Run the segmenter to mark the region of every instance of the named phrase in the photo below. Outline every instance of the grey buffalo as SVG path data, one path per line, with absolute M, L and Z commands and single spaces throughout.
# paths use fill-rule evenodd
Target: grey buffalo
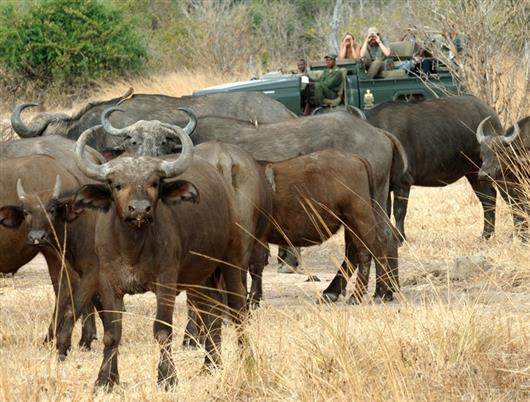
M 407 175 L 401 180 L 396 180 L 393 184 L 394 198 L 393 211 L 397 226 L 402 238 L 406 238 L 404 224 L 411 185 L 426 186 L 445 186 L 465 176 L 483 206 L 484 220 L 483 238 L 489 238 L 494 232 L 496 191 L 491 183 L 481 182 L 477 176 L 481 163 L 480 147 L 475 135 L 476 128 L 484 118 L 490 116 L 486 130 L 492 135 L 502 133 L 502 126 L 495 112 L 483 102 L 472 96 L 433 99 L 415 103 L 396 101 L 383 103 L 366 112 L 368 121 L 373 125 L 393 133 L 399 140 L 405 149 L 409 163 Z
M 530 212 L 528 197 L 528 186 L 530 182 L 528 171 L 530 160 L 530 116 L 522 119 L 508 129 L 504 136 L 494 136 L 485 134 L 484 127 L 488 122 L 488 118 L 484 119 L 477 129 L 477 140 L 481 145 L 482 165 L 478 177 L 487 182 L 495 182 L 500 193 L 512 209 L 515 232 L 523 241 L 528 241 L 528 224 L 527 219 Z

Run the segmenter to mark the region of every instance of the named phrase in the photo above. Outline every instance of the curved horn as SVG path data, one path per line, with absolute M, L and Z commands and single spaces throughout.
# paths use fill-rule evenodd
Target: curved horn
M 107 164 L 98 165 L 90 161 L 85 158 L 84 153 L 86 143 L 92 134 L 96 131 L 102 126 L 98 125 L 88 129 L 84 131 L 77 141 L 75 149 L 75 160 L 78 167 L 87 177 L 100 181 L 106 181 L 106 177 L 109 173 Z
M 18 178 L 17 183 L 17 195 L 19 199 L 19 200 L 23 200 L 26 196 L 26 194 L 23 188 L 22 183 L 20 178 Z
M 52 197 L 52 199 L 58 199 L 61 191 L 61 180 L 60 175 L 57 175 Z
M 102 113 L 101 120 L 101 124 L 104 130 L 109 134 L 119 136 L 123 136 L 128 134 L 129 129 L 127 127 L 120 129 L 116 128 L 112 126 L 108 119 L 110 115 L 115 111 L 125 112 L 125 110 L 117 107 L 112 107 L 107 109 Z
M 180 127 L 164 123 L 162 123 L 163 126 L 173 130 L 180 140 L 182 147 L 180 155 L 176 160 L 170 161 L 162 160 L 160 164 L 160 168 L 164 174 L 165 179 L 166 178 L 174 177 L 182 173 L 191 165 L 193 158 L 193 144 L 188 134 Z
M 32 129 L 26 126 L 23 122 L 20 115 L 23 110 L 30 107 L 39 106 L 35 103 L 22 103 L 24 104 L 17 105 L 13 111 L 10 118 L 12 127 L 15 132 L 22 138 L 30 138 L 35 137 L 41 135 L 44 130 L 50 121 L 43 122 L 41 126 L 35 129 Z
M 513 128 L 513 133 L 509 136 L 508 137 L 504 136 L 501 137 L 501 141 L 505 144 L 509 144 L 512 142 L 519 136 L 520 132 L 520 128 L 517 122 L 515 122 Z
M 190 121 L 189 122 L 183 129 L 185 133 L 190 137 L 193 133 L 196 127 L 197 123 L 197 115 L 192 109 L 185 107 L 178 108 L 178 110 L 180 110 L 186 113 L 190 117 Z
M 366 121 L 367 119 L 365 113 L 360 109 L 352 105 L 348 105 L 348 109 L 351 113 L 352 109 L 355 113 L 359 114 L 358 115 L 361 119 Z
M 483 142 L 486 136 L 485 135 L 483 131 L 483 127 L 487 120 L 488 120 L 492 117 L 490 116 L 488 116 L 481 121 L 477 128 L 476 133 L 476 137 L 479 144 Z

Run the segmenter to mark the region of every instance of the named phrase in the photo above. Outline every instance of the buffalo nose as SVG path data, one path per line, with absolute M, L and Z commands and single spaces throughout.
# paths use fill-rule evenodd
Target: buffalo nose
M 128 205 L 128 209 L 131 214 L 146 214 L 150 213 L 151 209 L 151 205 L 149 201 L 145 200 L 132 200 Z
M 32 230 L 28 235 L 28 242 L 31 244 L 39 244 L 47 242 L 49 240 L 47 232 L 43 230 Z

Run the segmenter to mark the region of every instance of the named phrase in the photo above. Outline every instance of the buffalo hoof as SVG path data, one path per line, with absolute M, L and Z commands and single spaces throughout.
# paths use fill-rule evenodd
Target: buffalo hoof
M 78 345 L 81 351 L 90 351 L 91 349 L 91 344 L 94 340 L 98 340 L 96 336 L 91 336 L 87 339 L 81 339 Z
M 385 303 L 391 302 L 395 300 L 395 299 L 392 292 L 390 291 L 388 291 L 381 294 L 380 294 L 377 293 L 373 295 L 373 299 L 374 303 L 380 304 Z
M 174 391 L 178 381 L 177 380 L 175 376 L 173 376 L 166 379 L 159 381 L 157 385 L 159 390 L 167 392 Z
M 488 240 L 491 239 L 492 235 L 493 237 L 493 232 L 483 232 L 482 236 L 480 237 L 484 240 Z
M 119 374 L 115 373 L 117 374 L 111 374 L 108 376 L 106 376 L 99 374 L 95 384 L 95 392 L 97 393 L 101 392 L 105 393 L 109 393 L 113 388 L 114 386 L 119 384 Z
M 195 337 L 187 336 L 185 336 L 182 343 L 182 348 L 186 350 L 195 350 L 201 347 L 200 343 L 198 341 Z
M 58 353 L 57 358 L 59 362 L 64 362 L 66 360 L 67 354 L 63 353 Z
M 306 280 L 304 281 L 307 282 L 319 282 L 321 281 L 319 277 L 315 275 L 309 274 Z
M 289 274 L 298 273 L 299 271 L 298 267 L 294 267 L 284 263 L 283 263 L 278 267 L 277 272 L 280 273 Z
M 333 303 L 337 302 L 339 298 L 340 294 L 334 293 L 323 293 L 321 297 L 318 300 L 318 302 L 322 304 Z
M 352 294 L 348 299 L 346 302 L 349 305 L 357 305 L 361 304 L 362 300 L 362 296 L 357 296 L 359 295 Z

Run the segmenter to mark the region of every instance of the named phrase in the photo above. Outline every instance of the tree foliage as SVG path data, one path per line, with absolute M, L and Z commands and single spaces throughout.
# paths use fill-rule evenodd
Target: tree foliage
M 146 60 L 146 51 L 140 35 L 125 21 L 121 12 L 105 3 L 97 0 L 41 0 L 30 3 L 28 8 L 19 9 L 17 4 L 7 2 L 0 10 L 0 62 L 4 68 L 36 83 L 40 86 L 47 86 L 52 83 L 65 84 L 80 84 L 92 79 L 107 78 L 142 70 Z

